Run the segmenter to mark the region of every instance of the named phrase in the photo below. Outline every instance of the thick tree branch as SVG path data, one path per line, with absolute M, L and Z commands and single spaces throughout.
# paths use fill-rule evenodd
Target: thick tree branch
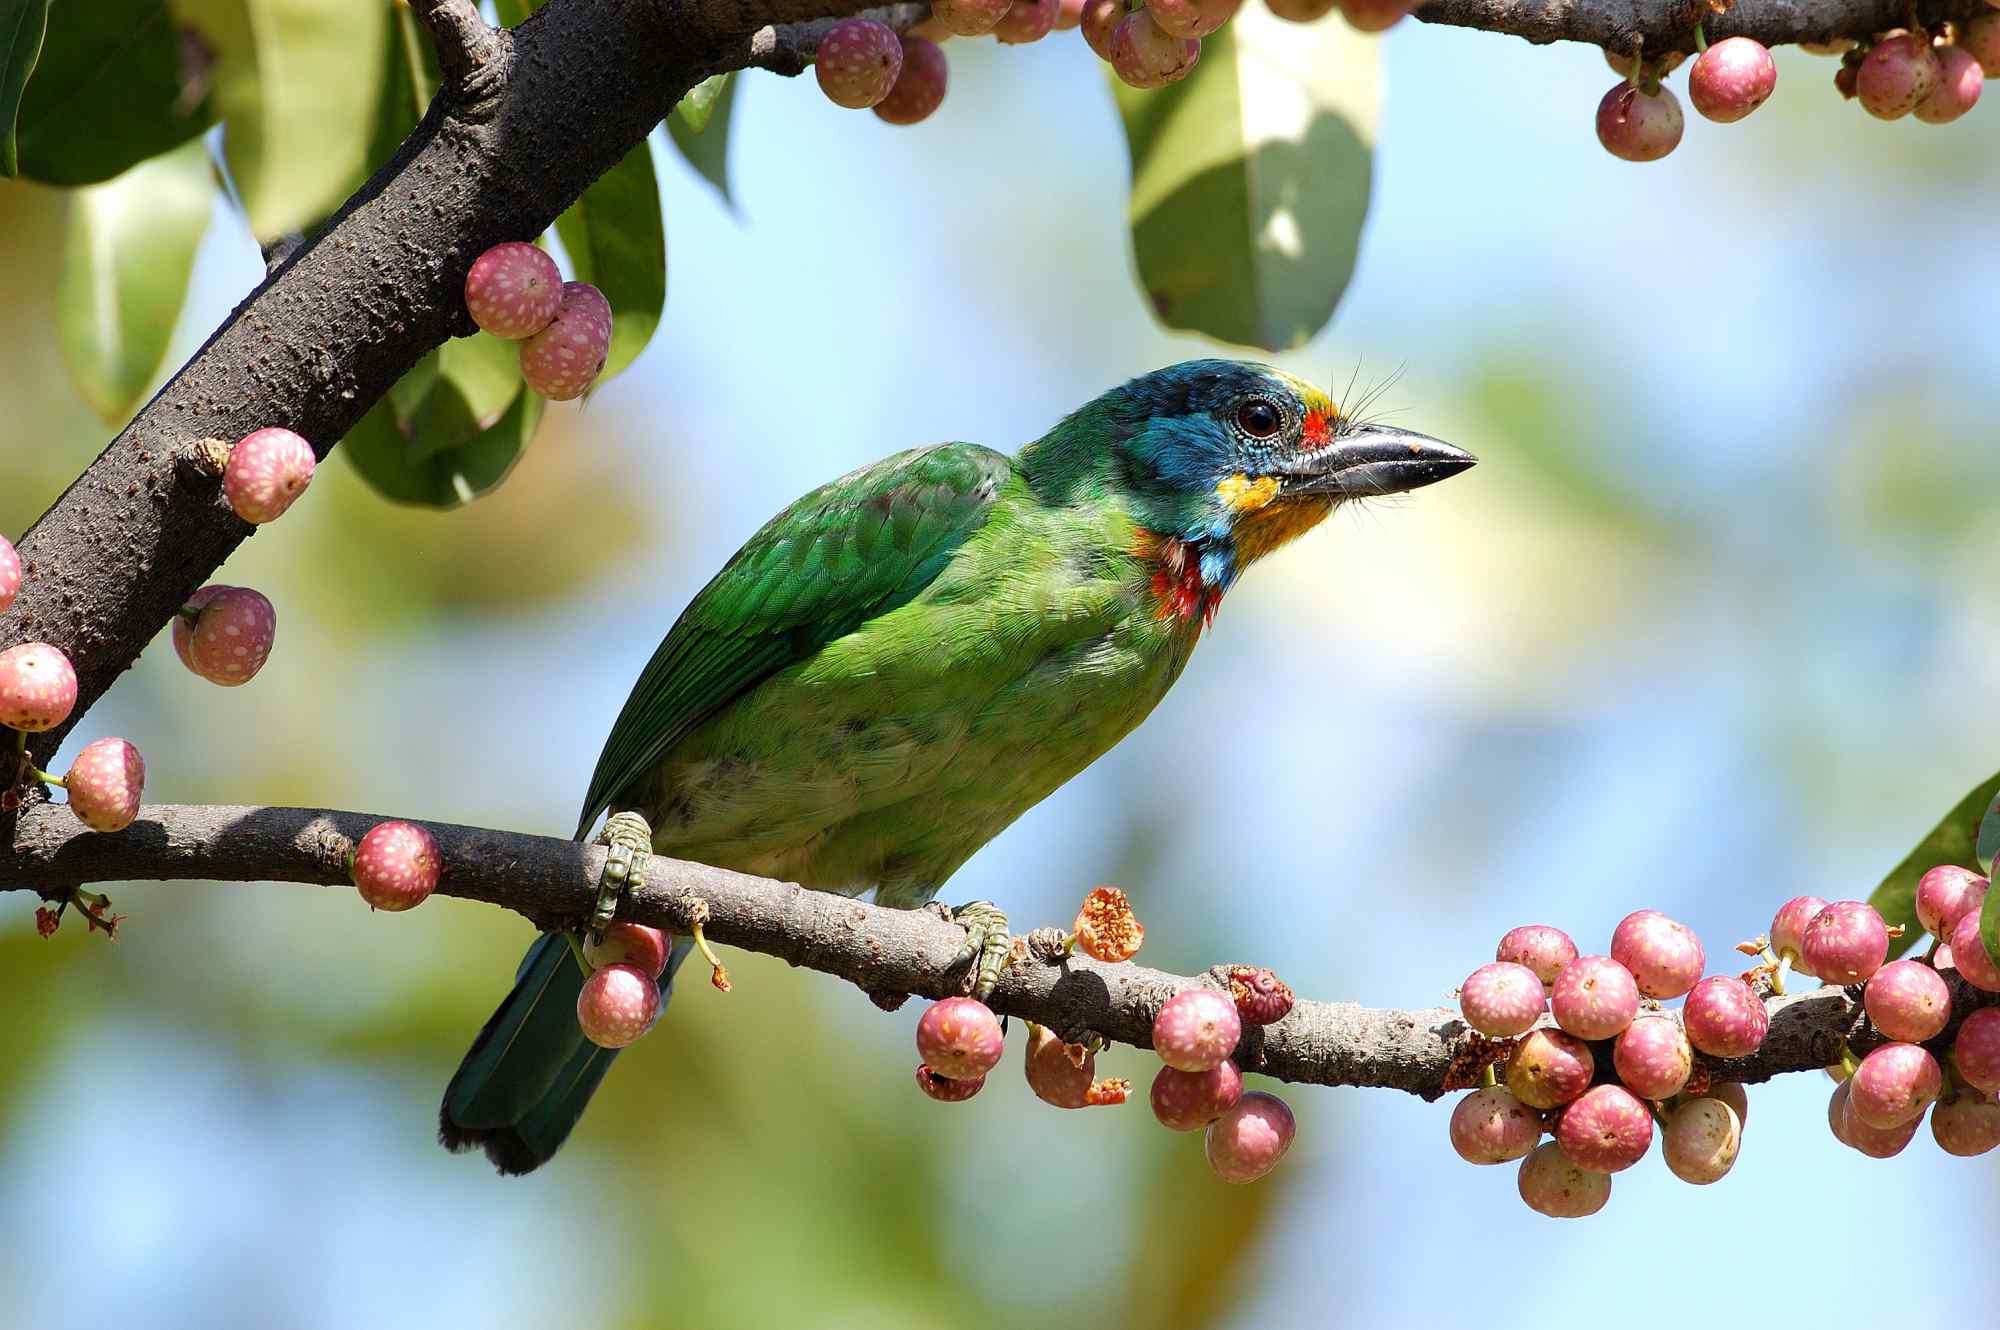
M 1823 42 L 1842 37 L 1860 39 L 1907 23 L 1908 0 L 1735 0 L 1726 13 L 1717 16 L 1700 0 L 1428 0 L 1413 11 L 1420 21 L 1514 35 L 1539 44 L 1562 40 L 1584 42 L 1628 54 L 1642 36 L 1646 54 L 1694 51 L 1694 26 L 1701 20 L 1710 41 L 1741 34 L 1769 46 L 1801 42 Z M 1924 23 L 1933 25 L 1947 18 L 1963 19 L 1981 11 L 1986 0 L 1919 0 L 1917 10 Z
M 87 884 L 129 880 L 285 881 L 345 886 L 347 847 L 380 818 L 351 812 L 255 807 L 152 805 L 122 834 L 92 834 L 60 805 L 40 804 L 22 812 L 13 855 L 0 860 L 0 889 L 54 891 Z M 947 995 L 962 990 L 961 929 L 932 912 L 889 909 L 793 885 L 656 856 L 625 917 L 683 932 L 699 914 L 711 939 L 846 979 L 873 994 Z M 1289 1082 L 1393 1088 L 1436 1099 L 1452 1064 L 1470 1054 L 1478 1040 L 1449 1009 L 1398 1011 L 1303 999 L 1276 1025 L 1248 1030 L 1236 1059 L 1246 1068 Z M 586 913 L 605 851 L 565 840 L 438 823 L 424 823 L 438 839 L 445 867 L 439 893 L 508 907 L 541 924 L 573 921 Z M 1021 953 L 1003 973 L 991 1004 L 996 1011 L 1046 1024 L 1073 1041 L 1091 1032 L 1118 1042 L 1149 1048 L 1152 1019 L 1168 996 L 1200 980 L 1131 964 L 1103 964 L 1078 954 L 1054 965 Z M 1717 1079 L 1756 1082 L 1837 1062 L 1845 1037 L 1861 1052 L 1878 1042 L 1849 991 L 1824 989 L 1772 1000 L 1770 1035 L 1757 1055 L 1708 1067 Z M 1959 985 L 1959 1015 L 1993 999 Z

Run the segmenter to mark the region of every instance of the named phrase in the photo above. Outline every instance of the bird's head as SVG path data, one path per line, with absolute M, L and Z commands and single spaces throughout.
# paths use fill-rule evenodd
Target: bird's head
M 1400 493 L 1434 483 L 1475 464 L 1470 453 L 1422 434 L 1348 418 L 1325 392 L 1292 375 L 1261 364 L 1212 359 L 1184 362 L 1132 380 L 1079 410 L 1022 455 L 1024 465 L 1044 499 L 1062 503 L 1109 491 L 1126 501 L 1143 536 L 1183 563 L 1193 559 L 1205 608 L 1252 562 L 1309 530 L 1343 501 Z

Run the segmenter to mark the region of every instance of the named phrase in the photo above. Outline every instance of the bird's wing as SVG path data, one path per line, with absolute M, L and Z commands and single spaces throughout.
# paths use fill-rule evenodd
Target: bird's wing
M 614 724 L 591 779 L 577 833 L 579 839 L 630 785 L 644 777 L 672 746 L 743 692 L 868 620 L 910 601 L 938 574 L 961 543 L 982 525 L 1013 465 L 1005 455 L 972 444 L 952 443 L 897 454 L 812 491 L 763 526 L 689 605 L 650 659 Z

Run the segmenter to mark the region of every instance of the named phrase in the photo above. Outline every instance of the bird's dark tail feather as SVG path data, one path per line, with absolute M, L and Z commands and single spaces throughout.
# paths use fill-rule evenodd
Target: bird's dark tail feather
M 576 1003 L 585 975 L 563 934 L 546 932 L 531 947 L 517 973 L 514 987 L 476 1038 L 445 1091 L 439 1118 L 440 1143 L 455 1153 L 481 1147 L 502 1175 L 527 1174 L 553 1157 L 575 1125 L 618 1052 L 589 1043 L 577 1023 Z M 671 992 L 671 978 L 686 950 L 677 946 L 662 980 L 662 1008 Z

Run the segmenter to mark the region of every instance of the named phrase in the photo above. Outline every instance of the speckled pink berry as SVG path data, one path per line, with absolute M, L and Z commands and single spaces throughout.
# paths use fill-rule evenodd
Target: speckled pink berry
M 1584 1170 L 1571 1161 L 1555 1141 L 1538 1145 L 1523 1161 L 1517 1179 L 1518 1190 L 1523 1201 L 1536 1212 L 1551 1218 L 1581 1218 L 1594 1214 L 1603 1208 L 1610 1195 L 1611 1179 L 1610 1174 Z
M 1936 86 L 1914 109 L 1913 114 L 1920 121 L 1931 124 L 1949 123 L 1963 116 L 1977 104 L 1983 92 L 1984 74 L 1976 58 L 1958 45 L 1934 48 L 1939 67 L 1939 78 Z
M 1123 0 L 1084 0 L 1079 26 L 1083 37 L 1090 49 L 1102 60 L 1110 60 L 1110 39 L 1117 25 L 1127 13 Z
M 1804 957 L 1812 974 L 1831 985 L 1864 984 L 1885 961 L 1889 940 L 1886 925 L 1874 908 L 1862 901 L 1834 901 L 1815 915 L 1804 931 L 1802 943 Z
M 1949 1154 L 1960 1157 L 1974 1157 L 1987 1153 L 2000 1145 L 2000 1104 L 1988 1097 L 1966 1092 L 1962 1092 L 1937 1104 L 1930 1116 L 1934 1138 L 1939 1146 Z
M 145 764 L 139 749 L 121 738 L 100 738 L 82 748 L 64 779 L 69 808 L 91 830 L 110 833 L 126 829 L 138 816 L 145 779 Z
M 1705 1094 L 1697 1097 L 1717 1099 L 1729 1105 L 1737 1115 L 1739 1123 L 1747 1124 L 1747 1088 L 1739 1082 L 1714 1082 Z
M 1501 939 L 1496 949 L 1496 960 L 1523 965 L 1532 970 L 1547 988 L 1551 988 L 1564 966 L 1578 957 L 1579 951 L 1575 943 L 1563 930 L 1550 925 L 1532 924 L 1511 928 Z
M 1948 939 L 1959 920 L 1968 912 L 1977 909 L 1982 904 L 1988 888 L 1988 879 L 1971 870 L 1953 865 L 1940 865 L 1927 871 L 1919 881 L 1915 895 L 1916 915 L 1924 930 L 1938 937 Z
M 199 674 L 190 652 L 194 624 L 201 609 L 222 592 L 232 589 L 225 584 L 209 584 L 192 593 L 184 603 L 183 610 L 174 616 L 171 633 L 174 649 L 185 667 Z
M 563 279 L 553 259 L 536 245 L 524 242 L 505 242 L 487 249 L 470 267 L 463 292 L 468 311 L 479 328 L 506 340 L 521 340 L 541 331 L 556 317 L 562 298 Z
M 1879 119 L 1894 120 L 1908 114 L 1936 88 L 1942 70 L 1928 40 L 1920 40 L 1900 30 L 1875 45 L 1861 62 L 1856 75 L 1856 92 L 1865 110 Z
M 267 661 L 275 640 L 276 616 L 271 602 L 260 593 L 250 588 L 224 587 L 206 601 L 200 609 L 190 635 L 186 658 L 192 669 L 203 678 L 222 686 L 240 686 L 254 677 Z
M 1772 94 L 1778 74 L 1771 53 L 1763 45 L 1747 37 L 1734 36 L 1715 43 L 1697 57 L 1688 76 L 1688 94 L 1697 112 L 1710 120 L 1726 124 L 1739 121 L 1758 109 Z
M 1156 89 L 1177 81 L 1192 71 L 1199 59 L 1200 43 L 1198 39 L 1176 37 L 1164 31 L 1146 10 L 1126 14 L 1114 29 L 1108 44 L 1109 58 L 1116 76 L 1129 86 L 1141 89 Z
M 1392 27 L 1408 14 L 1413 6 L 1411 0 L 1339 0 L 1338 6 L 1345 22 L 1357 31 L 1365 33 L 1380 33 Z
M 1566 1031 L 1585 1040 L 1612 1038 L 1627 1027 L 1637 1013 L 1640 993 L 1631 971 L 1608 956 L 1582 956 L 1562 969 L 1552 991 L 1550 1005 L 1558 1024 Z
M 221 482 L 226 499 L 239 517 L 253 524 L 265 524 L 282 516 L 310 484 L 316 467 L 312 447 L 304 438 L 289 430 L 275 427 L 257 430 L 244 437 L 230 451 Z
M 1682 1009 L 1683 1023 L 1690 1042 L 1703 1053 L 1722 1058 L 1742 1058 L 1759 1049 L 1768 1031 L 1769 1017 L 1764 1004 L 1743 980 L 1730 976 L 1713 976 L 1698 983 L 1689 993 Z
M 992 31 L 994 38 L 1002 44 L 1025 44 L 1039 41 L 1054 29 L 1059 11 L 1059 0 L 1014 0 Z
M 23 568 L 16 549 L 4 536 L 0 536 L 0 612 L 5 612 L 12 604 L 19 592 L 23 579 Z
M 0 726 L 29 733 L 44 732 L 58 727 L 70 716 L 78 697 L 78 680 L 71 662 L 59 648 L 44 642 L 26 642 L 0 651 Z
M 1817 896 L 1806 895 L 1792 898 L 1779 909 L 1770 927 L 1769 942 L 1774 954 L 1781 958 L 1790 955 L 1793 969 L 1801 973 L 1812 976 L 1803 959 L 1803 935 L 1810 922 L 1828 903 Z
M 586 283 L 568 282 L 563 285 L 561 302 L 552 322 L 520 344 L 519 361 L 523 378 L 532 390 L 551 401 L 569 401 L 581 396 L 593 383 L 605 364 L 612 334 L 612 313 L 608 301 L 596 287 Z
M 1530 1029 L 1546 1010 L 1545 990 L 1538 976 L 1524 965 L 1498 961 L 1481 966 L 1462 983 L 1459 995 L 1460 1007 L 1466 1021 L 1473 1029 L 1491 1037 L 1502 1038 L 1523 1034 Z
M 2000 1093 L 2000 1008 L 1986 1007 L 1972 1012 L 1962 1023 L 1954 1039 L 1951 1057 L 1954 1069 L 1963 1082 L 1987 1094 Z
M 1174 995 L 1161 1009 L 1152 1027 L 1152 1043 L 1162 1062 L 1184 1071 L 1206 1071 L 1230 1057 L 1241 1037 L 1242 1023 L 1233 1001 L 1213 989 L 1188 988 Z
M 1705 962 L 1704 948 L 1693 930 L 1655 910 L 1638 910 L 1623 918 L 1614 932 L 1609 955 L 1631 972 L 1641 994 L 1658 1000 L 1681 997 L 1700 979 Z
M 362 898 L 374 909 L 394 912 L 412 909 L 428 898 L 438 883 L 442 861 L 435 839 L 427 829 L 405 821 L 392 821 L 376 824 L 360 839 L 349 872 Z
M 900 37 L 895 30 L 880 22 L 863 18 L 850 18 L 835 24 L 822 36 L 815 57 L 815 76 L 824 95 L 836 105 L 851 109 L 865 109 L 875 106 L 887 96 L 900 74 L 903 56 Z
M 1271 1171 L 1289 1148 L 1296 1132 L 1295 1119 L 1289 1107 L 1278 1097 L 1261 1091 L 1244 1094 L 1237 1104 L 1208 1126 L 1204 1141 L 1206 1157 L 1213 1171 L 1226 1182 L 1237 1184 L 1249 1183 Z
M 1943 1032 L 1952 1011 L 1948 986 L 1933 967 L 1913 958 L 1888 962 L 1869 979 L 1865 992 L 1865 1004 L 1869 1017 L 1883 1034 L 1893 1040 L 1921 1043 Z
M 1901 1152 L 1915 1136 L 1922 1117 L 1912 1119 L 1903 1126 L 1885 1129 L 1872 1127 L 1863 1121 L 1853 1112 L 1851 1098 L 1852 1078 L 1837 1085 L 1829 1104 L 1829 1124 L 1838 1140 L 1861 1153 L 1873 1158 L 1889 1158 Z
M 1574 1100 L 1589 1087 L 1595 1073 L 1595 1061 L 1590 1049 L 1579 1039 L 1562 1031 L 1543 1027 L 1529 1032 L 1515 1047 L 1508 1059 L 1504 1079 L 1507 1088 L 1522 1102 L 1536 1109 L 1551 1109 Z
M 992 32 L 1009 9 L 1012 0 L 933 0 L 932 17 L 943 27 L 956 35 L 975 36 Z
M 965 1101 L 977 1094 L 984 1086 L 986 1079 L 984 1075 L 963 1079 L 948 1078 L 940 1075 L 927 1065 L 920 1064 L 915 1071 L 915 1079 L 923 1093 L 930 1098 L 939 1102 L 952 1103 Z
M 628 964 L 658 978 L 664 971 L 672 946 L 672 936 L 664 930 L 632 922 L 618 921 L 606 927 L 602 942 L 586 939 L 582 947 L 585 960 L 594 970 L 615 964 Z
M 1145 0 L 1145 7 L 1161 30 L 1171 36 L 1182 38 L 1201 38 L 1216 32 L 1230 20 L 1241 6 L 1243 0 Z
M 1956 45 L 1974 57 L 1987 77 L 2000 77 L 2000 13 L 1981 13 L 1959 25 Z
M 1337 6 L 1337 0 L 1266 0 L 1266 8 L 1275 16 L 1285 21 L 1304 24 L 1315 22 L 1332 12 Z
M 1871 1127 L 1885 1130 L 1902 1126 L 1918 1118 L 1942 1091 L 1942 1070 L 1930 1053 L 1917 1044 L 1897 1042 L 1880 1046 L 1864 1057 L 1851 1078 L 1850 1114 Z
M 1059 0 L 1057 18 L 1054 26 L 1057 31 L 1071 30 L 1080 26 L 1085 5 L 1083 0 Z
M 1498 1164 L 1521 1158 L 1533 1150 L 1544 1132 L 1540 1114 L 1503 1087 L 1493 1086 L 1476 1090 L 1461 1098 L 1450 1116 L 1449 1135 L 1454 1151 L 1465 1161 L 1480 1165 Z
M 903 39 L 903 68 L 889 96 L 875 106 L 874 113 L 885 122 L 908 126 L 923 121 L 936 111 L 945 97 L 948 85 L 948 65 L 945 55 L 936 43 L 906 35 Z
M 656 980 L 636 966 L 616 963 L 593 971 L 584 981 L 576 1003 L 577 1020 L 584 1035 L 592 1043 L 604 1048 L 624 1048 L 648 1032 L 660 1012 L 661 1001 Z
M 1686 1101 L 1672 1111 L 1662 1132 L 1663 1157 L 1669 1170 L 1680 1180 L 1699 1186 L 1717 1182 L 1731 1170 L 1741 1150 L 1742 1120 L 1730 1105 L 1717 1098 L 1699 1098 Z
M 1268 1025 L 1283 1019 L 1294 1006 L 1294 993 L 1271 969 L 1238 965 L 1231 967 L 1228 973 L 1229 992 L 1245 1025 Z
M 937 1074 L 952 1079 L 981 1078 L 999 1062 L 1004 1050 L 1004 1033 L 996 1015 L 983 1003 L 971 997 L 952 997 L 933 1003 L 920 1018 L 916 1032 L 916 1041 L 921 1060 Z
M 1060 1108 L 1071 1109 L 1086 1107 L 1088 1093 L 1094 1077 L 1094 1055 L 1082 1053 L 1082 1046 L 1076 1046 L 1079 1057 L 1071 1058 L 1069 1047 L 1048 1028 L 1030 1023 L 1027 1053 L 1024 1064 L 1027 1082 L 1034 1094 L 1044 1102 Z
M 1960 977 L 1975 988 L 1990 992 L 2000 992 L 2000 968 L 1983 942 L 1980 931 L 1980 912 L 1974 911 L 1962 917 L 1953 932 L 1950 941 L 1954 964 Z
M 1613 155 L 1627 161 L 1650 162 L 1667 156 L 1679 145 L 1684 129 L 1684 117 L 1677 98 L 1663 86 L 1651 92 L 1622 83 L 1613 86 L 1601 99 L 1596 115 L 1596 132 L 1602 146 Z
M 1691 1074 L 1693 1065 L 1693 1050 L 1679 1023 L 1670 1017 L 1649 1015 L 1638 1018 L 1618 1036 L 1614 1048 L 1614 1068 L 1625 1086 L 1641 1098 L 1654 1100 L 1665 1099 L 1680 1092 Z
M 1606 1084 L 1594 1086 L 1562 1110 L 1554 1135 L 1564 1154 L 1579 1167 L 1592 1172 L 1615 1173 L 1636 1164 L 1650 1147 L 1653 1137 L 1653 1120 L 1648 1106 L 1622 1086 Z
M 1239 1101 L 1243 1093 L 1241 1075 L 1233 1063 L 1226 1061 L 1204 1072 L 1189 1072 L 1163 1065 L 1156 1074 L 1150 1092 L 1150 1104 L 1157 1120 L 1170 1130 L 1182 1132 L 1199 1130 L 1215 1120 Z

